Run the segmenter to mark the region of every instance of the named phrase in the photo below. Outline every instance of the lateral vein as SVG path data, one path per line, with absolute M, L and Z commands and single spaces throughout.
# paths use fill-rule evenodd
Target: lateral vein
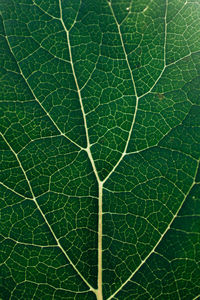
M 22 76 L 24 80 L 34 97 L 34 98 L 39 105 L 51 121 L 58 131 L 59 131 L 60 135 L 64 136 L 65 138 L 75 145 L 80 149 L 82 150 L 86 150 L 86 149 L 82 147 L 74 141 L 68 137 L 65 133 L 62 132 L 50 115 L 46 110 L 42 104 L 40 102 L 29 84 L 27 79 L 24 75 L 20 66 L 20 65 L 16 59 L 13 52 L 11 47 L 7 36 L 5 36 L 5 37 L 7 41 L 8 46 L 13 56 L 14 57 L 18 67 L 20 71 L 20 75 Z
M 85 283 L 90 289 L 92 291 L 96 293 L 96 291 L 88 282 L 79 271 L 75 265 L 73 263 L 60 243 L 56 236 L 47 219 L 45 215 L 41 209 L 37 201 L 35 196 L 30 182 L 28 178 L 25 170 L 17 154 L 14 150 L 10 145 L 7 140 L 1 132 L 0 134 L 5 142 L 8 146 L 11 151 L 14 155 L 23 173 L 28 185 L 33 198 L 33 200 L 38 210 L 42 216 L 49 229 L 57 244 L 60 249 L 69 262 L 77 273 L 82 279 Z
M 136 102 L 135 109 L 131 126 L 129 132 L 125 147 L 123 152 L 120 158 L 116 164 L 111 171 L 103 181 L 104 182 L 106 181 L 115 170 L 120 163 L 123 158 L 126 154 L 126 153 L 131 136 L 135 122 L 138 109 L 138 106 L 139 98 L 137 94 L 137 91 L 135 82 L 133 77 L 133 73 L 131 69 L 126 51 L 122 35 L 121 31 L 120 26 L 118 23 L 112 7 L 111 2 L 108 2 L 108 4 L 110 8 L 112 14 L 116 24 L 120 38 L 121 43 L 125 58 L 128 68 L 130 73 L 131 79 L 133 86 L 136 99 Z

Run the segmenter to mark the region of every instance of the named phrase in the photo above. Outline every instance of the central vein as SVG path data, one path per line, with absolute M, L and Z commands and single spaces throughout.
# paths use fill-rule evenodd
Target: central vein
M 103 221 L 102 218 L 102 205 L 103 187 L 103 183 L 101 182 L 99 182 L 99 204 L 98 227 L 98 285 L 97 298 L 98 300 L 102 300 L 103 299 L 102 288 L 102 233 L 103 235 L 102 228 L 103 230 L 102 221 Z
M 90 161 L 98 183 L 99 196 L 98 207 L 98 288 L 97 290 L 93 289 L 92 289 L 94 293 L 95 293 L 98 300 L 102 300 L 103 299 L 102 290 L 102 200 L 103 182 L 100 180 L 91 151 L 91 146 L 89 138 L 86 116 L 83 104 L 81 93 L 76 74 L 74 67 L 74 66 L 71 47 L 69 33 L 69 29 L 68 31 L 63 20 L 61 0 L 59 0 L 60 14 L 60 20 L 66 33 L 67 40 L 69 52 L 70 62 L 73 75 L 78 95 L 84 123 L 85 131 L 86 135 L 87 147 L 88 148 L 84 149 L 87 153 Z M 88 283 L 88 285 L 91 291 L 91 287 Z

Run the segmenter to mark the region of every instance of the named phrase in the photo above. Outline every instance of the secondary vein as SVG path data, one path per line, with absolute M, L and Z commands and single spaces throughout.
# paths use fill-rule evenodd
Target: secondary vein
M 18 67 L 20 71 L 20 75 L 22 76 L 24 80 L 34 97 L 34 98 L 39 105 L 51 121 L 58 131 L 59 131 L 60 135 L 64 136 L 64 137 L 79 148 L 79 149 L 84 150 L 86 149 L 82 147 L 81 146 L 71 139 L 64 133 L 62 132 L 50 115 L 43 106 L 38 99 L 31 87 L 27 79 L 24 75 L 20 66 L 20 65 L 16 59 L 13 52 L 11 47 L 7 36 L 4 38 L 6 38 L 8 46 L 13 56 L 14 57 Z
M 126 153 L 129 143 L 135 122 L 138 109 L 138 106 L 139 98 L 137 94 L 137 91 L 135 82 L 133 77 L 133 73 L 131 69 L 126 51 L 122 35 L 120 26 L 118 23 L 112 7 L 111 2 L 108 2 L 108 4 L 110 8 L 112 14 L 116 24 L 120 38 L 121 43 L 125 58 L 128 68 L 130 73 L 131 79 L 133 86 L 136 99 L 135 111 L 134 111 L 132 123 L 130 128 L 128 136 L 124 150 L 120 158 L 116 164 L 111 171 L 103 181 L 103 182 L 107 181 L 107 180 L 115 170 L 119 164 L 122 160 Z
M 96 291 L 88 282 L 79 271 L 75 265 L 73 263 L 60 243 L 56 236 L 47 219 L 45 215 L 41 209 L 37 201 L 35 196 L 30 182 L 28 178 L 25 170 L 17 154 L 14 150 L 10 145 L 7 140 L 1 132 L 0 134 L 7 145 L 11 151 L 14 155 L 23 173 L 28 185 L 34 202 L 38 210 L 42 216 L 49 229 L 55 240 L 58 246 L 64 255 L 77 273 L 82 279 L 85 283 L 90 289 L 92 291 L 96 293 Z

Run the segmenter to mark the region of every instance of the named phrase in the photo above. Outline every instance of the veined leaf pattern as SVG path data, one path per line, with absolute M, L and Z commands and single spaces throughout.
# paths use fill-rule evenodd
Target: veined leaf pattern
M 200 152 L 200 100 L 199 96 L 200 86 L 200 2 L 196 0 L 48 0 L 1 0 L 1 38 L 0 143 L 1 237 L 1 275 L 0 298 L 5 299 L 143 299 L 198 299 L 200 292 L 200 196 L 200 170 L 199 166 Z

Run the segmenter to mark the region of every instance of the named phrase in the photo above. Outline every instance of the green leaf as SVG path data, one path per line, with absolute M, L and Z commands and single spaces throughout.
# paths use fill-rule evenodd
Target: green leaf
M 95 299 L 99 300 L 122 299 L 197 299 L 200 294 L 200 99 L 200 2 L 196 0 L 98 0 L 1 0 L 0 39 L 1 80 L 0 99 L 0 199 L 0 237 L 1 243 L 0 254 L 1 273 L 0 299 Z

